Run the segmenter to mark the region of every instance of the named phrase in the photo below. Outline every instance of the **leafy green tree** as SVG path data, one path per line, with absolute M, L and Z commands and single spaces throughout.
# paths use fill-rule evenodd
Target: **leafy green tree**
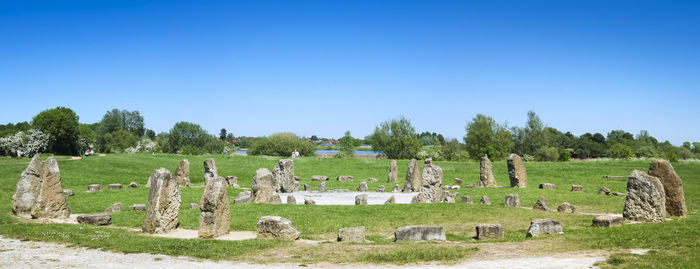
M 127 148 L 136 146 L 138 142 L 139 138 L 134 135 L 134 134 L 123 129 L 119 129 L 115 131 L 105 134 L 103 138 L 105 143 L 103 150 L 105 152 L 115 152 L 113 153 L 123 152 Z
M 235 140 L 235 138 L 233 134 L 234 133 L 228 133 L 226 136 L 226 137 L 225 141 L 230 143 L 231 142 L 234 140 Z
M 383 152 L 389 159 L 407 159 L 414 158 L 421 148 L 421 143 L 415 132 L 415 128 L 411 124 L 409 120 L 402 116 L 397 119 L 393 119 L 380 123 L 380 125 L 376 127 L 374 132 L 370 138 L 373 150 Z
M 85 124 L 80 124 L 78 128 L 78 143 L 81 155 L 86 149 L 93 147 L 91 146 L 94 146 L 94 144 L 96 140 L 96 136 L 94 132 L 90 127 L 89 125 Z
M 634 157 L 635 155 L 631 147 L 621 143 L 614 143 L 607 151 L 607 156 L 611 158 L 622 159 L 628 159 Z
M 156 135 L 155 131 L 151 130 L 152 129 L 148 129 L 145 131 L 145 135 L 150 139 L 155 141 Z
M 354 146 L 353 142 L 354 138 L 351 135 L 350 131 L 349 130 L 345 132 L 343 137 L 339 139 L 340 145 L 340 150 L 339 154 L 336 155 L 336 157 L 341 158 L 347 158 L 352 157 L 354 156 L 354 152 L 353 148 Z
M 219 138 L 221 141 L 225 141 L 227 134 L 227 130 L 224 128 L 223 127 L 220 131 Z
M 474 159 L 478 159 L 486 154 L 491 158 L 503 158 L 511 151 L 514 145 L 513 139 L 511 133 L 507 130 L 505 126 L 497 124 L 492 118 L 478 113 L 467 125 L 465 128 L 467 132 L 464 139 L 469 156 Z
M 467 155 L 464 151 L 462 146 L 457 139 L 452 139 L 444 144 L 446 145 L 441 146 L 439 151 L 439 155 L 444 159 L 450 161 L 460 161 L 463 159 L 460 157 Z
M 607 136 L 607 144 L 612 145 L 619 143 L 625 145 L 629 147 L 633 147 L 635 144 L 634 136 L 630 133 L 626 132 L 622 130 L 614 130 L 610 132 L 609 132 Z
M 298 150 L 301 156 L 314 156 L 314 151 L 317 145 L 312 142 L 308 142 L 292 133 L 278 133 L 267 137 L 256 138 L 250 145 L 248 152 L 249 155 L 257 155 L 280 156 L 289 157 L 294 150 Z
M 45 110 L 41 112 L 32 119 L 32 126 L 50 135 L 49 151 L 56 154 L 73 155 L 77 155 L 78 151 L 78 141 L 79 135 L 78 130 L 79 122 L 78 124 L 79 117 L 74 111 L 69 108 L 63 107 L 56 107 L 56 108 Z
M 126 137 L 123 132 L 116 134 L 115 132 L 119 130 L 123 130 L 132 134 L 137 140 L 145 134 L 146 130 L 144 127 L 144 120 L 139 111 L 118 110 L 116 108 L 106 112 L 96 129 L 96 142 L 98 150 L 105 151 L 121 151 L 128 147 L 132 147 L 136 145 L 135 141 L 133 145 L 127 145 L 123 143 L 127 141 L 132 141 L 131 137 Z M 112 135 L 108 137 L 113 140 L 112 142 L 107 142 L 107 134 L 111 133 Z M 127 146 L 123 148 L 118 148 L 124 145 Z M 120 141 L 119 143 L 114 143 L 114 141 Z
M 555 161 L 559 159 L 559 152 L 557 148 L 549 146 L 543 146 L 536 152 L 535 159 L 538 161 Z
M 175 124 L 171 130 L 168 138 L 170 147 L 171 147 L 170 152 L 176 153 L 182 149 L 182 148 L 187 146 L 201 149 L 209 140 L 211 136 L 205 131 L 197 124 L 182 121 Z

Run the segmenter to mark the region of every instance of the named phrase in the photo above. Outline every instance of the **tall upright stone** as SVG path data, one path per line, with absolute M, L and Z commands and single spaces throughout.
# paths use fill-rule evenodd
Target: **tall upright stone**
M 279 196 L 276 194 L 273 180 L 273 176 L 271 172 L 266 168 L 261 168 L 256 170 L 254 175 L 252 187 L 251 201 L 254 203 L 269 203 L 276 204 L 281 203 Z
M 629 175 L 627 186 L 627 194 L 625 206 L 623 212 L 623 217 L 628 220 L 651 222 L 664 222 L 666 215 L 665 202 L 666 200 L 663 186 L 658 178 L 648 175 L 640 170 L 635 170 Z
M 218 176 L 218 174 L 216 164 L 214 159 L 212 158 L 208 158 L 203 162 L 204 168 L 204 178 L 203 178 L 205 187 L 207 185 L 207 181 L 211 179 L 215 180 Z
M 178 217 L 181 201 L 181 195 L 179 185 L 176 178 L 165 168 L 160 168 L 153 171 L 151 178 L 151 187 L 149 193 L 149 198 L 142 231 L 148 233 L 164 233 L 176 228 L 178 225 Z
M 420 166 L 416 159 L 411 159 L 409 163 L 404 186 L 403 192 L 406 193 L 415 192 L 419 192 L 421 188 L 422 181 L 420 171 Z
M 12 198 L 12 210 L 15 215 L 26 218 L 67 218 L 70 213 L 70 209 L 66 201 L 61 184 L 61 178 L 59 168 L 55 158 L 49 157 L 43 165 L 39 154 L 33 157 L 28 166 L 21 175 L 16 187 L 16 191 Z
M 687 217 L 687 209 L 684 196 L 684 192 L 682 180 L 676 173 L 672 165 L 668 161 L 662 160 L 656 160 L 650 164 L 650 166 L 648 174 L 658 178 L 663 186 L 666 200 L 665 203 L 666 213 L 668 216 Z
M 388 181 L 386 182 L 394 183 L 397 181 L 398 173 L 397 162 L 396 160 L 392 160 L 390 165 L 388 177 Z
M 442 168 L 433 164 L 431 158 L 425 159 L 425 164 L 423 169 L 421 191 L 423 202 L 437 203 L 442 201 L 442 189 L 441 189 L 443 174 Z
M 175 171 L 175 176 L 178 181 L 179 186 L 182 187 L 189 187 L 191 186 L 190 177 L 190 165 L 188 160 L 187 159 L 183 159 L 179 164 Z
M 225 179 L 221 177 L 216 177 L 218 178 L 208 180 L 200 201 L 200 207 L 201 211 L 199 221 L 198 238 L 213 238 L 228 234 L 230 225 L 230 210 L 229 199 L 227 193 L 228 185 Z
M 282 159 L 278 161 L 278 165 L 274 167 L 272 172 L 273 180 L 275 191 L 280 192 L 286 192 L 284 193 L 293 192 L 299 189 L 294 178 L 294 164 L 293 160 L 289 159 Z
M 516 154 L 510 154 L 508 158 L 507 163 L 511 187 L 526 188 L 527 186 L 527 173 L 521 157 Z
M 492 169 L 492 164 L 487 155 L 485 155 L 481 158 L 480 167 L 480 180 L 476 183 L 476 187 L 497 187 L 497 185 Z

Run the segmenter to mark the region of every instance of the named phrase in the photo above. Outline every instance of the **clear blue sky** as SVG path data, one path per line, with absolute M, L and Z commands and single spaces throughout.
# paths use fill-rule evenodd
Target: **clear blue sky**
M 546 125 L 577 135 L 621 129 L 635 134 L 644 129 L 660 140 L 668 140 L 677 145 L 685 141 L 700 141 L 700 1 L 283 1 L 5 1 L 0 2 L 0 123 L 27 121 L 42 110 L 64 105 L 76 111 L 83 123 L 97 122 L 111 108 L 141 111 L 147 126 L 157 132 L 169 130 L 177 121 L 194 121 L 214 135 L 223 127 L 237 135 L 259 136 L 287 130 L 303 136 L 340 137 L 346 129 L 359 138 L 371 133 L 379 122 L 402 115 L 411 119 L 418 132 L 433 131 L 461 139 L 466 123 L 478 113 L 491 116 L 498 122 L 523 127 L 528 109 L 536 111 Z

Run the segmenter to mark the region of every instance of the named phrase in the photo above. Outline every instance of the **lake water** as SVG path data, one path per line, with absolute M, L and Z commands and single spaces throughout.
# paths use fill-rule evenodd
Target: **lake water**
M 360 155 L 379 155 L 383 153 L 378 151 L 364 150 L 357 150 L 353 152 L 355 153 L 353 154 Z M 339 150 L 315 150 L 315 154 L 335 154 L 339 152 Z M 247 150 L 237 150 L 236 152 L 240 154 L 247 154 Z

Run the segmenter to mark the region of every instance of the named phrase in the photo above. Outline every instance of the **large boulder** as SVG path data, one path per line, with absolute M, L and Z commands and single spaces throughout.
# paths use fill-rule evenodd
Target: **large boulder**
M 442 191 L 441 189 L 443 174 L 442 168 L 433 164 L 430 158 L 425 161 L 425 164 L 423 169 L 421 189 L 420 191 L 422 194 L 423 202 L 437 203 L 442 201 Z
M 421 188 L 422 178 L 421 180 L 420 166 L 416 159 L 411 159 L 409 163 L 407 172 L 406 179 L 403 190 L 404 193 L 419 192 Z
M 394 183 L 397 181 L 398 174 L 397 161 L 392 159 L 389 170 L 388 178 L 387 182 Z
M 90 214 L 88 215 L 79 215 L 77 218 L 77 222 L 81 224 L 102 226 L 111 224 L 111 215 L 107 214 Z
M 240 188 L 239 184 L 238 183 L 238 178 L 235 176 L 227 176 L 225 179 L 228 186 L 232 187 L 233 188 Z
M 604 228 L 611 227 L 620 226 L 622 225 L 624 221 L 623 217 L 615 216 L 598 216 L 594 218 L 592 222 L 592 226 L 597 227 L 606 227 Z
M 504 202 L 505 206 L 510 207 L 520 207 L 521 205 L 518 194 L 512 194 L 505 196 Z
M 402 241 L 446 241 L 446 237 L 442 226 L 426 226 L 420 225 L 418 226 L 407 226 L 398 228 L 395 232 L 395 241 L 399 242 Z
M 565 202 L 563 203 L 557 207 L 557 211 L 563 213 L 575 213 L 576 211 L 576 206 L 569 204 L 571 203 Z
M 492 164 L 487 155 L 485 155 L 481 158 L 480 167 L 480 180 L 474 185 L 477 187 L 496 187 L 497 185 L 496 180 L 493 174 L 492 168 Z
M 666 201 L 665 202 L 666 213 L 668 216 L 685 217 L 687 216 L 687 209 L 684 194 L 683 184 L 681 178 L 676 173 L 672 165 L 668 161 L 662 160 L 656 160 L 650 164 L 649 175 L 656 177 L 659 179 L 664 189 Z
M 176 228 L 178 225 L 178 217 L 181 201 L 181 197 L 180 188 L 176 178 L 174 178 L 168 170 L 164 168 L 160 168 L 153 171 L 151 177 L 152 181 L 150 187 L 148 203 L 143 226 L 142 231 L 146 233 L 164 233 Z
M 70 213 L 70 209 L 67 203 L 61 184 L 61 178 L 58 165 L 54 157 L 49 157 L 43 165 L 38 154 L 33 157 L 28 166 L 21 175 L 16 187 L 16 191 L 12 197 L 12 210 L 15 215 L 26 218 L 67 218 Z
M 550 207 L 548 205 L 545 197 L 543 196 L 541 197 L 540 197 L 533 207 L 533 209 L 537 210 L 550 211 Z
M 634 170 L 629 177 L 627 185 L 627 194 L 625 206 L 623 212 L 623 217 L 628 220 L 651 222 L 664 222 L 666 216 L 665 201 L 666 201 L 664 189 L 659 179 L 638 170 Z
M 287 198 L 287 204 L 297 204 L 295 196 L 291 195 L 288 195 Z
M 262 216 L 257 223 L 257 238 L 290 239 L 296 240 L 300 237 L 300 232 L 296 229 L 294 225 L 290 220 L 283 218 L 279 216 Z
M 273 204 L 280 203 L 279 198 L 275 191 L 275 187 L 272 173 L 266 168 L 261 168 L 256 170 L 254 175 L 252 187 L 252 197 L 251 201 L 254 203 L 269 203 Z
M 476 240 L 491 239 L 500 239 L 504 238 L 504 227 L 500 224 L 478 224 L 476 227 Z
M 251 200 L 252 193 L 249 191 L 243 191 L 238 194 L 234 200 L 234 204 L 242 204 L 249 203 Z
M 364 242 L 365 240 L 365 227 L 363 226 L 358 226 L 360 227 L 344 228 L 339 229 L 338 234 L 337 241 L 342 242 Z
M 190 165 L 188 160 L 187 159 L 183 159 L 179 164 L 175 171 L 175 176 L 178 181 L 178 184 L 182 187 L 189 187 L 191 186 L 190 177 Z
M 563 233 L 561 222 L 556 220 L 550 219 L 537 219 L 532 221 L 528 230 L 526 237 L 537 237 L 542 235 L 559 234 Z
M 482 196 L 481 201 L 480 199 L 480 204 L 489 205 L 491 205 L 491 202 L 489 197 L 487 196 Z
M 217 177 L 216 179 L 209 179 L 205 185 L 204 191 L 200 201 L 200 211 L 198 237 L 201 238 L 213 238 L 228 234 L 231 220 L 229 200 L 227 193 L 228 185 L 225 179 L 221 177 Z
M 215 180 L 218 176 L 218 173 L 215 161 L 213 158 L 208 158 L 203 162 L 204 170 L 204 176 L 203 178 L 204 182 L 205 187 L 209 179 Z
M 508 171 L 511 185 L 511 187 L 526 188 L 527 186 L 527 173 L 521 157 L 516 154 L 510 154 L 507 160 Z
M 273 168 L 272 174 L 274 186 L 275 191 L 287 193 L 296 191 L 298 190 L 298 186 L 294 177 L 294 161 L 290 159 L 282 159 L 278 161 L 278 165 Z

